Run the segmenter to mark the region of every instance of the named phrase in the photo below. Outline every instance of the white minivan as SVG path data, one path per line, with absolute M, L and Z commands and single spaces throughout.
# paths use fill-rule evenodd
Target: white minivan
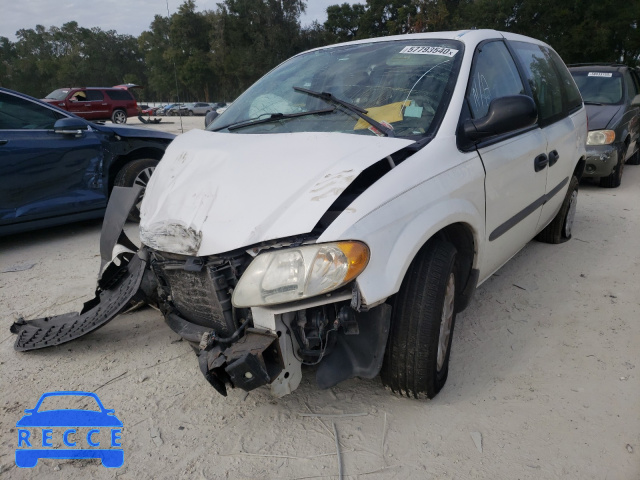
M 192 130 L 173 141 L 148 184 L 141 209 L 140 236 L 143 247 L 134 255 L 117 242 L 118 228 L 105 232 L 103 297 L 111 291 L 144 291 L 144 300 L 158 305 L 170 327 L 192 343 L 197 351 L 201 370 L 209 382 L 224 395 L 228 386 L 249 390 L 267 384 L 278 397 L 292 391 L 301 383 L 301 365 L 316 365 L 317 384 L 324 389 L 353 376 L 372 378 L 379 374 L 391 390 L 412 396 L 434 397 L 446 383 L 456 314 L 466 307 L 475 289 L 533 238 L 557 244 L 570 239 L 580 179 L 585 164 L 586 114 L 580 94 L 563 61 L 551 47 L 535 39 L 488 29 L 406 35 L 364 40 L 310 50 L 285 61 L 254 84 L 204 130 Z M 28 321 L 16 330 L 28 331 Z

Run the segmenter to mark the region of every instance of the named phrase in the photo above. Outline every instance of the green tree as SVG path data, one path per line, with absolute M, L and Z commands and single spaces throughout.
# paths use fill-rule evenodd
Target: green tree
M 226 0 L 219 5 L 218 14 L 220 18 L 220 36 L 216 44 L 216 58 L 221 71 L 220 84 L 221 93 L 226 99 L 235 97 L 270 69 L 294 54 L 300 52 L 300 47 L 304 42 L 301 36 L 299 18 L 305 7 L 305 2 L 300 0 Z
M 361 20 L 365 12 L 365 6 L 361 4 L 356 4 L 352 5 L 348 3 L 344 3 L 341 5 L 332 5 L 327 8 L 327 19 L 324 23 L 324 29 L 333 36 L 333 40 L 337 42 L 343 42 L 353 40 L 357 38 Z
M 465 5 L 461 17 L 461 23 L 467 28 L 493 28 L 530 36 L 545 41 L 555 49 L 567 63 L 590 62 L 622 62 L 633 65 L 639 64 L 640 46 L 640 2 L 631 2 L 620 0 L 544 0 L 536 3 L 524 0 L 478 0 Z

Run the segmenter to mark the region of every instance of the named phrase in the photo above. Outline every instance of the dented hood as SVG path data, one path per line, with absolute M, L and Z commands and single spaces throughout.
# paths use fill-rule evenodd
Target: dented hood
M 409 140 L 338 133 L 238 134 L 193 130 L 180 136 L 170 145 L 149 182 L 141 209 L 141 239 L 150 246 L 175 253 L 203 256 L 225 252 L 264 241 L 310 232 L 332 203 L 363 169 L 414 142 Z M 155 242 L 159 239 L 176 241 Z

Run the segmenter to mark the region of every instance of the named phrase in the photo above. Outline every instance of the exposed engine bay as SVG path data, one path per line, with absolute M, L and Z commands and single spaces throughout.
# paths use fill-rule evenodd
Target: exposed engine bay
M 190 344 L 196 353 L 200 369 L 208 382 L 222 395 L 227 395 L 227 388 L 240 388 L 247 391 L 269 384 L 274 395 L 281 396 L 292 392 L 301 383 L 301 365 L 318 365 L 316 376 L 320 388 L 327 388 L 353 376 L 372 378 L 379 373 L 389 330 L 391 306 L 383 304 L 365 311 L 353 284 L 316 298 L 301 300 L 293 305 L 245 308 L 238 308 L 232 304 L 232 294 L 240 279 L 258 252 L 279 247 L 283 242 L 266 242 L 248 249 L 201 257 L 162 252 L 145 246 L 137 249 L 122 230 L 128 213 L 139 197 L 138 188 L 115 188 L 108 207 L 101 238 L 102 263 L 95 298 L 85 304 L 81 312 L 27 321 L 21 319 L 12 325 L 11 331 L 17 335 L 15 349 L 24 351 L 59 345 L 84 335 L 104 325 L 124 311 L 144 303 L 152 305 L 161 311 L 168 326 Z M 314 238 L 310 235 L 285 240 L 288 246 L 314 242 Z

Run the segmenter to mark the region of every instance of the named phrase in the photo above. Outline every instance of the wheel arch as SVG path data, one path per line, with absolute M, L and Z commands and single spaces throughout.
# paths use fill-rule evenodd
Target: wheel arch
M 584 156 L 579 159 L 574 169 L 573 175 L 580 181 L 583 175 L 586 164 L 586 159 Z
M 164 154 L 164 150 L 159 148 L 149 147 L 143 147 L 119 156 L 110 164 L 108 175 L 108 188 L 110 193 L 113 188 L 115 179 L 119 171 L 130 161 L 149 158 L 156 160 L 160 160 Z
M 465 308 L 477 284 L 479 275 L 479 260 L 481 256 L 482 240 L 484 233 L 484 218 L 478 218 L 478 212 L 471 211 L 471 205 L 464 205 L 467 202 L 461 201 L 456 214 L 432 223 L 429 229 L 424 228 L 427 218 L 421 215 L 397 238 L 395 243 L 383 260 L 376 261 L 374 266 L 373 259 L 381 245 L 376 242 L 370 244 L 372 260 L 369 264 L 373 269 L 367 273 L 368 267 L 357 280 L 363 299 L 367 304 L 374 305 L 385 298 L 391 297 L 398 292 L 411 264 L 419 253 L 435 238 L 440 238 L 454 245 L 459 252 L 461 274 L 459 290 L 461 294 L 460 302 L 457 306 L 458 312 Z M 459 208 L 463 205 L 469 209 Z

